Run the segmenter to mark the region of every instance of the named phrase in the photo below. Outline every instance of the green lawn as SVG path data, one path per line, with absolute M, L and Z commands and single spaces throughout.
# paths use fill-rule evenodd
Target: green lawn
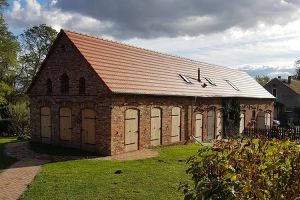
M 17 138 L 7 137 L 0 137 L 0 172 L 4 169 L 11 165 L 12 163 L 16 161 L 16 159 L 9 157 L 5 155 L 4 154 L 4 148 L 5 144 L 12 142 L 18 141 L 15 139 Z
M 191 145 L 157 148 L 156 150 L 160 152 L 160 157 L 134 161 L 106 161 L 84 160 L 73 161 L 53 163 L 44 165 L 42 172 L 40 173 L 24 195 L 22 199 L 30 200 L 35 199 L 117 199 L 179 199 L 183 199 L 182 191 L 178 191 L 180 181 L 191 179 L 185 173 L 187 166 L 184 160 L 190 156 L 195 154 L 200 147 L 198 144 Z M 114 174 L 118 170 L 122 170 L 122 174 Z

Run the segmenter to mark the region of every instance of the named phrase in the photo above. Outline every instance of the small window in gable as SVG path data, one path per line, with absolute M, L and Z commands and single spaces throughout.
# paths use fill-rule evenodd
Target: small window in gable
M 67 74 L 64 73 L 61 77 L 60 79 L 61 83 L 61 93 L 64 93 L 65 94 L 69 92 L 69 76 L 68 78 Z
M 188 78 L 187 76 L 180 74 L 178 75 L 187 83 L 192 84 L 192 83 Z
M 277 88 L 273 88 L 272 91 L 272 93 L 274 97 L 277 97 Z
M 235 89 L 235 90 L 240 91 L 238 87 L 237 87 L 230 81 L 229 80 L 225 80 L 229 85 Z
M 85 79 L 86 78 L 82 77 L 79 79 L 79 93 L 81 94 L 85 94 L 86 86 Z
M 210 78 L 204 77 L 211 85 L 216 86 L 216 85 Z
M 51 94 L 52 92 L 52 81 L 49 79 L 48 78 L 46 83 L 47 89 L 47 94 Z

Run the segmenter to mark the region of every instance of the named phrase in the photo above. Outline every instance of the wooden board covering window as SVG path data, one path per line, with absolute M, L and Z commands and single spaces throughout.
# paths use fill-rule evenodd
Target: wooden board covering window
M 60 108 L 60 138 L 63 140 L 71 140 L 72 127 L 71 122 L 71 109 L 69 108 L 63 107 L 65 108 Z
M 151 146 L 157 146 L 161 144 L 161 110 L 158 108 L 154 108 L 152 109 L 151 110 Z
M 265 125 L 267 129 L 271 128 L 271 114 L 269 113 L 265 113 Z
M 138 150 L 138 125 L 139 121 L 138 114 L 138 110 L 132 109 L 128 109 L 125 113 L 125 150 L 126 152 L 131 151 Z
M 82 112 L 82 142 L 86 144 L 95 144 L 95 140 L 96 126 L 95 128 L 96 122 L 96 115 L 94 110 L 90 109 L 84 109 Z
M 207 128 L 208 136 L 208 140 L 210 140 L 214 139 L 215 125 L 215 111 L 212 110 L 208 112 L 207 119 Z
M 50 138 L 51 136 L 51 111 L 49 107 L 42 107 L 40 111 L 41 117 L 40 115 L 41 123 L 41 137 L 44 138 Z
M 258 129 L 265 129 L 265 117 L 264 112 L 258 112 L 256 120 L 256 125 Z
M 181 117 L 181 109 L 179 107 L 175 107 L 173 108 L 172 109 L 172 121 L 171 138 L 171 142 L 179 142 L 180 140 L 180 128 L 181 128 L 180 124 L 181 120 L 180 121 Z
M 198 112 L 195 116 L 195 136 L 197 139 L 198 140 L 202 141 L 203 127 L 203 115 L 199 113 Z

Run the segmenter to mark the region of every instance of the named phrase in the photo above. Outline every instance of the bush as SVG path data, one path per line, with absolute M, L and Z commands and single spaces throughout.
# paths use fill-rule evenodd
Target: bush
M 17 135 L 18 137 L 18 139 L 28 139 L 30 135 L 30 130 L 29 113 L 29 109 L 27 103 L 18 103 L 14 105 L 9 105 L 9 112 L 11 120 L 11 131 L 12 133 Z
M 10 119 L 0 119 L 0 136 L 12 136 L 10 130 L 10 128 L 12 124 Z
M 227 141 L 217 141 L 211 149 L 201 148 L 198 154 L 188 159 L 188 166 L 187 173 L 192 175 L 193 187 L 186 183 L 181 183 L 180 188 L 183 190 L 186 200 L 193 199 L 270 199 L 274 200 L 285 199 L 295 199 L 300 198 L 300 151 L 289 141 L 283 141 L 275 140 L 269 141 L 261 138 L 256 144 L 252 140 L 248 140 L 246 144 L 236 140 Z

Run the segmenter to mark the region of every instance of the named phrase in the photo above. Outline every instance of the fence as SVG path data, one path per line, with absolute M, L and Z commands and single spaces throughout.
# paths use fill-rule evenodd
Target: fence
M 279 128 L 265 129 L 249 128 L 245 128 L 242 134 L 243 137 L 248 138 L 266 137 L 271 139 L 274 138 L 281 139 L 300 140 L 300 128 Z

